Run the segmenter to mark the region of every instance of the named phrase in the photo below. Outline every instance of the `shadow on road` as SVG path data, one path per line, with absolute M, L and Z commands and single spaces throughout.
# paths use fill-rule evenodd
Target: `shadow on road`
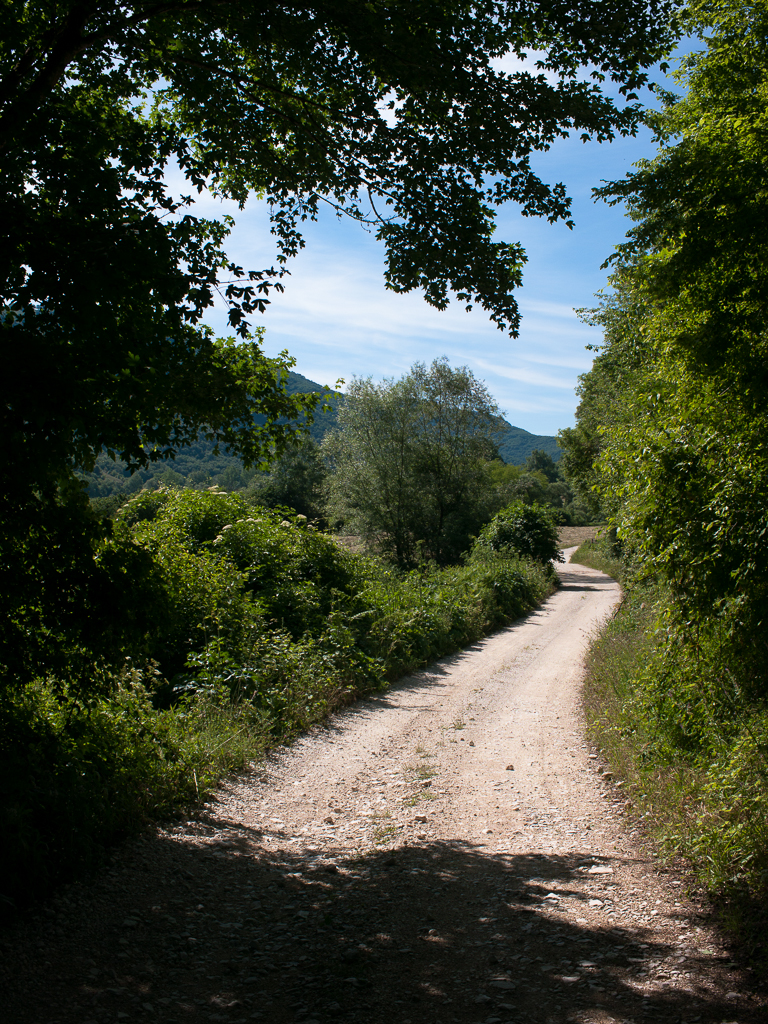
M 29 927 L 14 937 L 8 1021 L 18 1024 L 154 1021 L 168 1024 L 203 1021 L 252 1022 L 372 1022 L 384 1024 L 538 1022 L 750 1021 L 759 1019 L 710 994 L 704 983 L 714 964 L 703 950 L 668 946 L 642 934 L 588 925 L 573 900 L 586 898 L 573 881 L 595 857 L 492 854 L 467 844 L 419 842 L 394 851 L 383 849 L 349 860 L 281 832 L 278 822 L 251 829 L 216 820 L 215 809 L 207 819 L 170 834 L 147 837 L 124 852 L 114 870 L 88 887 L 74 887 L 82 898 L 64 905 L 64 935 L 57 934 L 54 921 Z M 640 976 L 658 971 L 660 960 L 682 973 L 673 986 L 644 995 Z M 36 996 L 35 977 L 48 968 L 58 980 L 54 989 Z

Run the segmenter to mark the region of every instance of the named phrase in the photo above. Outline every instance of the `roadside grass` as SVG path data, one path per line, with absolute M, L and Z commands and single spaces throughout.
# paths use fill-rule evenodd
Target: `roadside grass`
M 734 707 L 728 722 L 702 710 L 705 704 L 714 705 L 709 692 L 714 671 L 703 656 L 695 671 L 695 683 L 690 683 L 691 664 L 679 661 L 669 639 L 669 595 L 655 586 L 628 583 L 620 609 L 593 640 L 587 657 L 583 701 L 589 738 L 602 755 L 626 797 L 628 810 L 663 857 L 684 859 L 689 868 L 691 885 L 709 894 L 712 910 L 755 970 L 768 975 L 768 823 L 768 768 L 766 761 L 768 731 L 765 710 Z
M 607 536 L 584 540 L 572 555 L 570 561 L 605 573 L 622 583 L 626 576 L 626 568 L 620 558 L 613 550 L 610 541 Z
M 652 726 L 644 716 L 638 716 L 636 699 L 639 674 L 653 664 L 658 655 L 658 643 L 654 627 L 660 610 L 651 591 L 627 593 L 615 615 L 592 641 L 587 657 L 583 697 L 588 737 L 605 758 L 615 778 L 623 782 L 623 790 L 634 810 L 644 819 L 646 829 L 661 840 L 665 824 L 677 818 L 681 805 L 679 797 L 681 790 L 679 773 L 669 766 L 653 765 L 652 760 L 654 737 Z

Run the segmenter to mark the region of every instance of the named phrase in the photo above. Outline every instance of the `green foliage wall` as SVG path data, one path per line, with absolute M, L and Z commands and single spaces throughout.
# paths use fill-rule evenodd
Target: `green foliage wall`
M 766 98 L 768 94 L 768 13 L 764 4 L 729 2 L 691 4 L 688 27 L 701 35 L 701 46 L 685 57 L 676 79 L 687 90 L 683 98 L 667 96 L 663 109 L 647 117 L 660 142 L 659 155 L 622 181 L 602 189 L 605 198 L 628 201 L 633 224 L 627 242 L 618 249 L 612 291 L 592 317 L 605 328 L 605 341 L 584 383 L 577 427 L 560 438 L 572 473 L 610 515 L 636 581 L 654 581 L 661 593 L 657 624 L 658 650 L 651 664 L 640 665 L 625 700 L 644 724 L 650 765 L 679 769 L 700 809 L 679 833 L 681 847 L 693 856 L 711 885 L 744 887 L 765 896 L 768 879 L 763 822 L 768 808 L 768 765 L 765 724 L 768 711 L 768 353 L 765 311 L 768 294 Z

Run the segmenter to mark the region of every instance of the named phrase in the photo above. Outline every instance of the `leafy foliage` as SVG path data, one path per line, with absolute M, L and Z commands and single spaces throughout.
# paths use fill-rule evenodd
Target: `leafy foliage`
M 157 637 L 167 605 L 156 567 L 148 553 L 94 515 L 81 491 L 56 495 L 53 500 L 16 501 L 14 493 L 6 496 L 6 507 L 11 506 L 15 516 L 5 518 L 6 531 L 0 538 L 0 694 L 51 672 L 66 686 L 77 690 L 93 686 L 98 690 L 104 670 L 130 653 L 139 658 L 147 656 L 152 638 Z
M 0 704 L 0 829 L 3 838 L 0 853 L 4 880 L 0 890 L 0 914 L 48 894 L 53 886 L 101 865 L 109 847 L 144 826 L 148 820 L 164 817 L 208 795 L 224 772 L 240 769 L 265 749 L 264 715 L 248 703 L 232 704 L 225 690 L 212 688 L 179 701 L 173 710 L 158 710 L 151 699 L 157 683 L 153 670 L 139 670 L 129 663 L 111 682 L 107 693 L 86 705 L 48 683 L 39 682 L 8 696 Z
M 584 541 L 570 557 L 569 562 L 580 564 L 595 569 L 606 574 L 623 583 L 628 582 L 631 586 L 631 569 L 622 558 L 622 550 L 615 537 L 615 531 L 610 531 L 608 536 L 600 536 L 596 539 Z
M 587 525 L 599 518 L 599 513 L 582 500 L 578 483 L 574 484 L 565 471 L 565 466 L 561 461 L 555 462 L 547 451 L 533 448 L 523 466 L 506 466 L 496 459 L 486 466 L 487 486 L 491 494 L 489 512 L 496 511 L 516 500 L 550 506 L 558 511 L 564 525 Z
M 747 958 L 762 971 L 768 958 L 765 940 L 765 881 L 768 868 L 766 824 L 768 809 L 765 706 L 747 704 L 737 689 L 738 668 L 716 663 L 717 646 L 703 641 L 696 660 L 685 643 L 667 641 L 668 594 L 661 587 L 633 583 L 617 614 L 590 648 L 585 683 L 585 704 L 591 733 L 625 783 L 624 792 L 642 815 L 647 828 L 667 852 L 686 855 L 709 890 L 723 895 L 724 924 L 736 932 Z
M 500 510 L 482 530 L 477 542 L 479 547 L 495 552 L 513 552 L 519 556 L 531 558 L 543 564 L 563 561 L 558 536 L 559 515 L 551 508 L 534 503 L 529 505 L 519 499 Z
M 161 461 L 130 473 L 122 463 L 113 461 L 103 454 L 98 457 L 92 473 L 84 475 L 89 496 L 94 500 L 122 495 L 124 499 L 144 488 L 167 486 L 205 487 L 216 485 L 228 491 L 245 490 L 263 504 L 270 506 L 283 505 L 314 518 L 321 516 L 321 480 L 324 475 L 310 443 L 319 444 L 327 432 L 337 426 L 337 406 L 344 400 L 341 394 L 325 396 L 327 404 L 313 412 L 308 428 L 309 436 L 296 446 L 291 446 L 265 470 L 247 469 L 237 455 L 216 450 L 214 442 L 201 439 L 177 452 L 171 465 Z M 500 419 L 495 437 L 500 458 L 511 466 L 523 465 L 534 452 L 541 452 L 556 462 L 562 454 L 555 436 L 533 435 Z M 289 370 L 285 388 L 290 394 L 298 391 L 322 393 L 323 386 Z M 536 499 L 561 504 L 562 493 L 556 497 L 540 495 L 537 483 L 532 478 L 526 483 L 536 491 Z M 511 478 L 516 480 L 519 473 L 512 473 Z M 563 483 L 562 473 L 556 482 Z

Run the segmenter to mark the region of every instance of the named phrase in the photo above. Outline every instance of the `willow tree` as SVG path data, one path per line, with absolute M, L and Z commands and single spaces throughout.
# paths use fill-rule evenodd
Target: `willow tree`
M 484 466 L 497 455 L 494 437 L 498 434 L 499 411 L 485 386 L 465 367 L 452 369 L 445 358 L 434 361 L 429 368 L 418 362 L 404 378 L 375 383 L 370 379 L 354 379 L 339 410 L 339 427 L 325 436 L 322 449 L 329 462 L 329 518 L 343 522 L 347 531 L 359 534 L 405 569 L 429 558 L 441 564 L 456 561 L 492 511 L 487 506 L 489 488 Z

